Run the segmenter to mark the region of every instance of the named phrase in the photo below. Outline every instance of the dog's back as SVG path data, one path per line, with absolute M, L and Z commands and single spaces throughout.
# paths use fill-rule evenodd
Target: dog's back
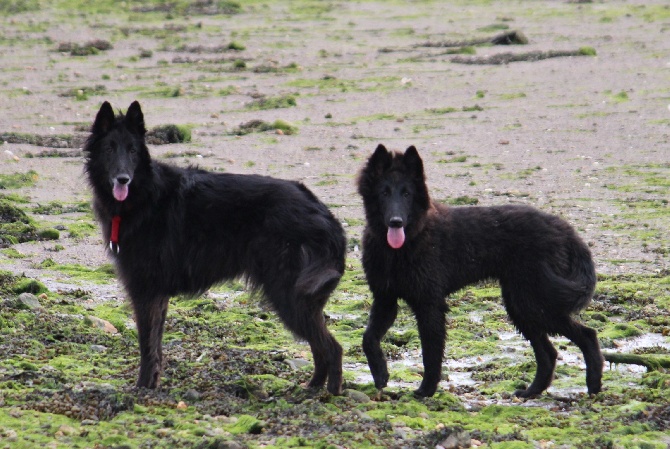
M 433 242 L 441 249 L 441 259 L 445 268 L 449 267 L 449 271 L 460 273 L 453 280 L 460 279 L 459 285 L 452 285 L 454 291 L 479 280 L 489 278 L 498 279 L 503 287 L 520 282 L 524 279 L 530 280 L 524 288 L 536 292 L 539 301 L 543 298 L 546 307 L 556 307 L 564 313 L 576 313 L 588 305 L 596 283 L 595 269 L 589 248 L 565 220 L 524 205 L 449 207 L 437 205 L 438 214 L 430 215 Z

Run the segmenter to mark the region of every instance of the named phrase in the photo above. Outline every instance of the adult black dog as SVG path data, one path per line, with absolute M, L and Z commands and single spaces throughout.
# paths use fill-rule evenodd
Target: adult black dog
M 146 145 L 144 117 L 138 102 L 133 102 L 125 115 L 116 115 L 107 101 L 98 112 L 85 148 L 87 175 L 94 194 L 94 211 L 101 225 L 105 241 L 109 244 L 119 277 L 126 289 L 134 309 L 142 358 L 137 386 L 152 388 L 158 386 L 163 360 L 161 343 L 169 298 L 178 294 L 198 295 L 215 283 L 243 276 L 253 289 L 260 291 L 293 333 L 309 342 L 314 359 L 315 371 L 308 386 L 320 387 L 328 380 L 327 390 L 335 395 L 341 393 L 342 373 L 342 348 L 324 326 L 323 308 L 343 273 L 346 245 L 343 228 L 326 207 L 303 184 L 261 176 L 212 173 L 195 168 L 179 168 L 152 160 Z
M 562 219 L 522 205 L 509 205 L 494 207 L 446 207 L 431 201 L 425 182 L 423 163 L 415 147 L 411 146 L 404 153 L 390 152 L 380 144 L 358 176 L 358 190 L 363 199 L 367 221 L 363 239 L 363 266 L 374 299 L 363 341 L 363 346 L 376 386 L 385 388 L 389 377 L 385 358 L 379 343 L 396 318 L 398 298 L 403 298 L 416 316 L 423 353 L 424 377 L 416 395 L 433 396 L 440 380 L 446 332 L 445 328 L 446 296 L 469 284 L 491 278 L 499 280 L 506 310 L 512 322 L 533 347 L 537 363 L 535 378 L 528 388 L 515 393 L 522 398 L 539 394 L 548 388 L 553 378 L 557 353 L 547 336 L 560 334 L 575 342 L 585 357 L 587 391 L 593 395 L 601 390 L 603 360 L 595 331 L 576 322 L 571 316 L 589 304 L 596 282 L 596 276 L 590 251 L 568 223 Z

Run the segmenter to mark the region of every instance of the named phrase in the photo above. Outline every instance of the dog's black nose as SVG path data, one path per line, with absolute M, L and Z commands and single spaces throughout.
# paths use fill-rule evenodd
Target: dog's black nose
M 131 179 L 130 176 L 123 174 L 125 175 L 118 175 L 116 178 L 116 180 L 119 184 L 124 185 L 130 182 Z
M 389 221 L 389 227 L 396 228 L 404 227 L 403 226 L 403 219 L 399 217 L 395 216 L 396 217 L 392 217 Z

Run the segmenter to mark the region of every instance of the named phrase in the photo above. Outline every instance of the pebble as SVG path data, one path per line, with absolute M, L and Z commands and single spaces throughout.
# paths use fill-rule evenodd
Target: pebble
M 113 334 L 117 334 L 118 330 L 109 322 L 91 315 L 85 317 L 91 322 L 92 326 L 98 328 L 102 330 L 106 333 Z
M 356 390 L 350 389 L 345 389 L 343 393 L 344 395 L 345 396 L 353 400 L 358 403 L 365 403 L 370 402 L 370 398 L 364 393 Z
M 199 392 L 193 389 L 188 389 L 185 393 L 183 397 L 184 400 L 192 402 L 200 399 L 201 395 Z
M 243 449 L 246 447 L 235 441 L 231 440 L 218 440 L 218 438 L 215 442 L 211 443 L 208 447 L 214 449 Z
M 160 428 L 155 430 L 155 435 L 161 438 L 163 438 L 167 436 L 171 433 L 171 429 L 167 428 Z
M 205 431 L 205 435 L 209 437 L 213 437 L 222 436 L 228 434 L 228 432 L 227 432 L 221 428 L 211 428 L 213 429 L 208 429 Z
M 436 447 L 446 449 L 452 449 L 471 448 L 471 438 L 469 432 L 463 431 L 462 432 L 452 433 Z
M 294 370 L 298 370 L 310 364 L 309 360 L 303 359 L 288 359 L 284 361 L 289 365 L 290 368 Z
M 76 429 L 70 426 L 63 424 L 58 429 L 56 433 L 56 435 L 61 436 L 65 435 L 66 436 L 74 435 L 77 431 Z
M 238 421 L 236 417 L 231 417 L 223 415 L 219 415 L 212 418 L 215 422 L 216 421 L 228 424 L 232 424 Z
M 371 416 L 360 410 L 356 409 L 354 412 L 361 422 L 362 421 L 366 421 L 368 422 L 373 421 L 373 418 Z
M 3 431 L 3 439 L 6 439 L 7 441 L 14 442 L 18 440 L 18 437 L 17 432 L 11 429 L 10 429 Z
M 18 300 L 16 307 L 19 309 L 25 309 L 32 310 L 40 308 L 41 304 L 36 296 L 30 293 L 23 293 L 19 295 Z

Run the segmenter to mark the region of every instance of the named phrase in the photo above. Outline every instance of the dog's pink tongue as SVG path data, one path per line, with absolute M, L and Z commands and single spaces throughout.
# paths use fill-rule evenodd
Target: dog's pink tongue
M 113 189 L 113 195 L 117 201 L 123 201 L 127 198 L 128 194 L 128 185 L 126 184 L 114 184 Z
M 405 239 L 404 228 L 400 227 L 389 227 L 387 234 L 387 241 L 389 245 L 394 249 L 399 249 L 404 243 Z

